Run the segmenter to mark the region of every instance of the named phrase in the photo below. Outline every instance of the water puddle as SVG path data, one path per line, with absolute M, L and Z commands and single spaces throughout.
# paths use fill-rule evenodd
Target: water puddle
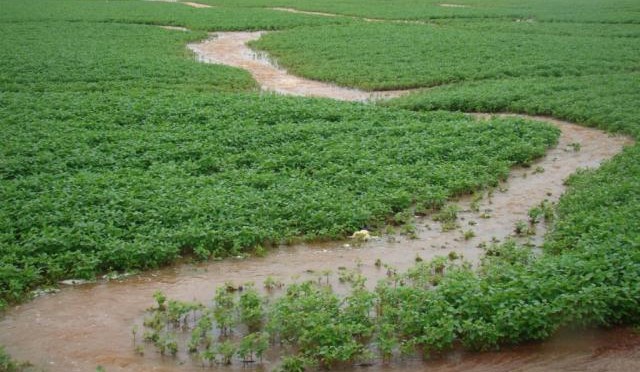
M 483 252 L 479 243 L 504 239 L 514 235 L 514 226 L 519 221 L 527 221 L 527 211 L 544 200 L 556 202 L 564 190 L 563 180 L 579 168 L 596 167 L 632 142 L 628 138 L 611 136 L 601 131 L 545 117 L 526 117 L 551 123 L 562 130 L 558 146 L 528 168 L 514 169 L 507 181 L 479 200 L 468 196 L 454 202 L 460 207 L 458 227 L 444 233 L 440 224 L 428 218 L 417 218 L 415 239 L 400 235 L 382 236 L 361 244 L 348 241 L 278 247 L 266 256 L 196 264 L 182 264 L 124 279 L 77 286 L 65 286 L 59 293 L 43 296 L 8 311 L 0 322 L 0 343 L 18 359 L 27 360 L 50 371 L 89 371 L 102 364 L 108 371 L 171 371 L 178 366 L 184 370 L 202 370 L 201 366 L 185 357 L 176 359 L 161 356 L 150 347 L 143 357 L 134 353 L 131 337 L 131 326 L 141 322 L 145 312 L 153 304 L 152 293 L 161 289 L 170 298 L 208 302 L 213 296 L 215 287 L 229 281 L 239 284 L 254 281 L 258 287 L 269 275 L 286 283 L 325 275 L 324 270 L 337 271 L 339 267 L 359 267 L 371 287 L 387 273 L 375 264 L 376 259 L 401 270 L 412 266 L 418 256 L 424 260 L 454 252 L 472 262 L 478 262 Z M 623 329 L 560 337 L 547 343 L 521 346 L 498 353 L 477 354 L 453 352 L 427 364 L 430 370 L 444 371 L 463 370 L 531 370 L 586 369 L 631 370 L 640 367 L 640 336 Z M 245 45 L 247 41 L 257 39 L 262 33 L 219 33 L 216 38 L 189 46 L 206 62 L 222 63 L 249 70 L 264 89 L 292 95 L 329 97 L 342 100 L 363 101 L 373 99 L 374 93 L 339 87 L 292 76 L 272 65 L 265 56 L 258 56 Z M 370 370 L 410 371 L 427 367 L 419 359 L 406 359 L 388 366 L 376 364 Z M 537 224 L 532 236 L 518 238 L 540 244 L 545 230 L 543 224 Z M 258 370 L 274 367 L 268 360 L 260 367 L 251 367 Z M 339 292 L 341 288 L 332 274 L 330 281 Z M 245 369 L 240 362 L 227 370 Z M 383 92 L 392 96 L 407 92 Z M 487 114 L 474 114 L 480 119 L 487 118 Z M 465 237 L 463 231 L 474 231 Z

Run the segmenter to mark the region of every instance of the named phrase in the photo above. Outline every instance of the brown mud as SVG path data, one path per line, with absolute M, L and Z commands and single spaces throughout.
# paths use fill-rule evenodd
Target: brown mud
M 323 270 L 332 270 L 331 283 L 337 291 L 344 290 L 334 277 L 338 267 L 359 268 L 372 288 L 386 273 L 374 265 L 377 258 L 401 271 L 413 265 L 417 256 L 427 260 L 436 256 L 456 252 L 472 263 L 477 263 L 483 252 L 479 243 L 512 237 L 515 222 L 527 219 L 527 211 L 545 199 L 556 202 L 565 189 L 562 181 L 579 168 L 596 167 L 632 141 L 627 138 L 612 136 L 600 131 L 545 117 L 526 117 L 548 122 L 560 128 L 562 132 L 558 146 L 527 168 L 514 169 L 506 181 L 479 201 L 478 208 L 472 208 L 472 197 L 464 197 L 454 202 L 461 208 L 456 229 L 443 233 L 441 226 L 427 217 L 416 219 L 417 232 L 414 239 L 401 235 L 382 236 L 361 244 L 350 241 L 275 247 L 266 257 L 241 258 L 198 264 L 182 264 L 123 279 L 76 286 L 66 286 L 58 293 L 43 296 L 9 310 L 0 321 L 0 342 L 16 359 L 27 360 L 49 371 L 89 371 L 102 364 L 108 371 L 170 371 L 179 367 L 185 370 L 203 370 L 183 354 L 177 359 L 161 356 L 150 346 L 143 357 L 134 353 L 131 337 L 132 325 L 141 323 L 145 310 L 153 304 L 152 293 L 163 290 L 169 298 L 207 302 L 213 297 L 215 288 L 228 281 L 238 284 L 254 281 L 259 288 L 268 275 L 287 283 L 304 279 L 323 277 Z M 390 366 L 376 364 L 367 370 L 411 371 L 427 369 L 436 371 L 591 370 L 627 371 L 640 367 L 640 336 L 625 329 L 592 331 L 559 336 L 546 343 L 525 345 L 495 353 L 474 353 L 453 352 L 426 364 L 416 359 L 398 360 Z M 221 45 L 190 47 L 198 53 L 214 50 L 216 54 L 202 59 L 249 69 L 263 87 L 286 94 L 318 96 L 357 101 L 371 99 L 370 93 L 338 87 L 290 76 L 275 67 L 265 69 L 268 59 L 256 57 L 243 43 L 259 37 L 260 33 L 232 33 L 234 41 Z M 534 235 L 522 239 L 540 244 L 546 226 L 537 224 Z M 475 237 L 465 240 L 462 233 L 473 229 Z M 275 365 L 268 361 L 260 369 L 270 369 Z M 240 362 L 228 369 L 244 369 Z M 487 114 L 473 114 L 480 119 L 487 118 Z M 216 40 L 224 41 L 225 32 Z

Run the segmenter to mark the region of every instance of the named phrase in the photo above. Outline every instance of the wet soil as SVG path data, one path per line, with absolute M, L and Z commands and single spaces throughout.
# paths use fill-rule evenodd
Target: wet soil
M 270 275 L 287 283 L 304 279 L 321 277 L 325 268 L 336 272 L 339 267 L 358 267 L 367 278 L 369 288 L 387 273 L 374 265 L 376 258 L 400 270 L 410 267 L 418 255 L 425 260 L 454 251 L 476 264 L 484 251 L 477 246 L 482 242 L 504 239 L 512 235 L 515 222 L 527 219 L 527 210 L 545 200 L 556 201 L 564 191 L 563 180 L 578 168 L 596 167 L 631 142 L 628 138 L 612 136 L 600 131 L 545 117 L 527 117 L 549 122 L 563 130 L 558 146 L 528 168 L 515 169 L 504 183 L 480 200 L 477 210 L 472 211 L 472 197 L 464 197 L 456 201 L 463 211 L 459 215 L 459 228 L 443 233 L 441 226 L 427 217 L 417 219 L 417 231 L 415 239 L 400 235 L 381 236 L 363 244 L 347 241 L 277 247 L 264 258 L 231 259 L 201 264 L 182 264 L 125 279 L 78 286 L 65 286 L 59 293 L 43 296 L 8 311 L 0 322 L 0 343 L 18 359 L 27 360 L 50 371 L 88 371 L 101 364 L 109 371 L 173 371 L 178 364 L 185 370 L 202 370 L 185 355 L 177 359 L 162 357 L 149 347 L 144 357 L 134 354 L 131 338 L 131 325 L 141 323 L 145 310 L 153 304 L 152 293 L 161 289 L 171 298 L 208 302 L 213 296 L 215 288 L 228 281 L 238 284 L 252 281 L 259 285 Z M 435 371 L 592 370 L 625 371 L 640 367 L 640 336 L 626 329 L 562 334 L 547 343 L 522 346 L 497 353 L 473 353 L 454 352 L 426 364 L 416 359 L 398 360 L 390 366 L 375 364 L 370 370 L 410 371 L 428 368 Z M 371 93 L 333 86 L 287 75 L 284 71 L 271 66 L 265 56 L 257 57 L 244 43 L 259 37 L 260 33 L 220 33 L 216 43 L 195 44 L 190 46 L 204 61 L 227 64 L 248 69 L 265 88 L 285 94 L 317 96 L 359 101 L 371 99 Z M 539 245 L 545 230 L 545 225 L 537 225 L 535 235 L 523 238 Z M 473 230 L 476 236 L 465 241 L 462 231 Z M 343 290 L 332 275 L 331 284 L 339 291 Z M 262 368 L 270 369 L 274 365 L 267 360 Z M 487 114 L 473 114 L 480 119 L 488 118 Z M 243 369 L 239 363 L 229 369 Z M 577 152 L 575 143 L 581 144 Z

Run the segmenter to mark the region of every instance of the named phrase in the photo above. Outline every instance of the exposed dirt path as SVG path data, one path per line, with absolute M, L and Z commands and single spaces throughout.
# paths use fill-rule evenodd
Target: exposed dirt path
M 439 224 L 428 219 L 418 219 L 416 240 L 400 236 L 381 237 L 358 246 L 349 241 L 279 247 L 264 258 L 234 259 L 197 265 L 182 264 L 122 280 L 64 288 L 57 294 L 43 296 L 23 305 L 11 309 L 0 322 L 0 341 L 17 359 L 26 359 L 51 371 L 88 371 L 101 364 L 109 371 L 175 370 L 177 360 L 162 357 L 150 347 L 143 358 L 134 354 L 131 342 L 131 325 L 141 322 L 145 309 L 151 306 L 153 291 L 162 290 L 170 297 L 186 300 L 208 301 L 213 295 L 215 287 L 229 281 L 239 284 L 251 281 L 260 284 L 269 276 L 288 282 L 317 277 L 322 270 L 359 266 L 371 288 L 386 272 L 374 265 L 376 259 L 402 270 L 413 265 L 417 256 L 428 259 L 454 251 L 471 262 L 477 262 L 483 251 L 477 244 L 495 239 L 502 240 L 511 235 L 516 221 L 527 219 L 527 210 L 544 200 L 557 201 L 564 190 L 563 180 L 578 168 L 596 167 L 632 141 L 625 137 L 614 137 L 600 131 L 545 117 L 526 117 L 551 123 L 562 129 L 559 145 L 528 169 L 514 169 L 507 181 L 489 197 L 485 196 L 479 203 L 477 211 L 471 211 L 471 196 L 457 201 L 463 212 L 459 214 L 459 229 L 443 233 Z M 464 360 L 454 354 L 442 364 L 433 363 L 434 370 L 509 370 L 529 368 L 548 370 L 575 366 L 600 368 L 604 365 L 610 370 L 627 370 L 638 367 L 640 337 L 625 335 L 632 347 L 608 348 L 597 338 L 580 345 L 579 352 L 554 347 L 523 347 L 508 354 L 493 354 L 465 355 Z M 190 45 L 198 53 L 215 52 L 201 59 L 249 69 L 263 87 L 286 94 L 318 96 L 357 101 L 371 99 L 371 93 L 328 85 L 292 76 L 274 67 L 267 68 L 268 59 L 256 57 L 243 43 L 259 37 L 260 33 L 226 33 L 211 42 Z M 412 370 L 425 368 L 417 360 L 391 367 L 373 366 L 374 370 Z M 180 368 L 186 370 L 201 370 L 200 366 L 191 362 L 186 355 L 179 357 Z M 544 226 L 537 226 L 532 242 L 539 243 L 544 232 Z M 464 230 L 472 230 L 476 236 L 466 241 L 461 235 Z M 592 360 L 594 355 L 603 356 L 603 347 L 606 359 Z M 334 287 L 340 291 L 340 285 L 332 278 Z M 487 114 L 474 114 L 480 118 L 487 118 Z M 241 363 L 230 369 L 242 369 Z M 577 142 L 581 149 L 575 152 Z M 266 368 L 274 366 L 267 361 Z
M 314 15 L 329 17 L 342 17 L 343 15 L 338 14 L 334 13 L 329 13 L 313 11 L 307 11 L 284 7 L 273 7 L 268 9 L 287 12 L 299 14 Z
M 186 28 L 185 27 L 177 26 L 158 26 L 161 28 L 168 30 L 177 31 L 187 32 L 190 30 Z
M 194 2 L 180 2 L 183 4 L 196 8 L 212 8 L 212 6 L 207 4 L 198 3 Z
M 437 5 L 442 7 L 457 8 L 468 8 L 471 6 L 467 5 L 460 4 L 446 3 L 441 3 Z
M 255 79 L 265 91 L 271 91 L 287 95 L 321 97 L 350 101 L 363 101 L 392 98 L 411 92 L 411 90 L 398 90 L 371 92 L 337 86 L 332 84 L 298 77 L 290 74 L 285 70 L 276 66 L 264 55 L 251 50 L 247 45 L 248 42 L 259 39 L 265 32 L 221 32 L 212 34 L 210 38 L 201 42 L 189 44 L 189 48 L 196 53 L 201 62 L 223 64 L 245 69 L 250 72 Z
M 273 7 L 268 9 L 298 14 L 315 15 L 329 17 L 339 17 L 370 22 L 384 22 L 389 23 L 412 24 L 433 25 L 432 22 L 417 20 L 393 19 L 377 18 L 373 18 L 357 16 L 346 15 L 335 13 L 330 13 L 313 11 L 309 11 L 299 10 L 294 8 L 282 7 Z
M 199 3 L 195 2 L 187 2 L 176 0 L 145 0 L 148 1 L 162 2 L 177 3 L 183 4 L 185 5 L 196 8 L 212 8 L 213 6 L 206 4 Z

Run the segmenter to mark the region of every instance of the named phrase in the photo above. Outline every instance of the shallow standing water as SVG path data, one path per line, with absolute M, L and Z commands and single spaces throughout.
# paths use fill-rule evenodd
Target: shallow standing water
M 471 199 L 467 197 L 456 201 L 463 211 L 459 216 L 460 228 L 443 234 L 439 225 L 427 218 L 417 220 L 417 240 L 399 236 L 381 237 L 359 246 L 349 241 L 279 247 L 264 258 L 234 259 L 197 265 L 183 264 L 122 280 L 64 288 L 60 293 L 44 296 L 10 310 L 0 322 L 0 342 L 18 359 L 28 359 L 37 366 L 53 371 L 88 371 L 101 364 L 109 371 L 166 371 L 175 369 L 178 363 L 184 370 L 202 370 L 186 358 L 163 358 L 149 347 L 144 357 L 135 355 L 131 341 L 131 327 L 143 318 L 145 309 L 151 306 L 153 291 L 162 290 L 171 298 L 207 302 L 213 295 L 215 287 L 229 281 L 239 284 L 252 281 L 259 285 L 268 275 L 288 282 L 317 277 L 322 270 L 359 266 L 371 288 L 386 272 L 373 264 L 377 258 L 401 270 L 414 264 L 416 256 L 427 259 L 454 251 L 476 263 L 483 252 L 477 245 L 493 239 L 502 240 L 512 234 L 515 222 L 527 219 L 527 210 L 545 200 L 556 201 L 564 191 L 563 180 L 578 168 L 595 167 L 618 152 L 631 141 L 624 137 L 612 137 L 601 131 L 543 117 L 535 117 L 558 126 L 562 131 L 559 145 L 530 168 L 515 169 L 505 183 L 481 201 L 477 212 L 470 211 Z M 476 371 L 549 370 L 606 370 L 625 371 L 640 367 L 640 336 L 627 329 L 562 334 L 546 343 L 521 346 L 498 353 L 471 353 L 453 352 L 426 364 L 416 359 L 397 360 L 390 366 L 377 364 L 367 370 L 410 371 L 424 369 L 443 371 L 472 370 Z M 260 33 L 220 33 L 216 39 L 189 46 L 205 61 L 227 64 L 248 69 L 265 89 L 287 94 L 332 97 L 337 99 L 361 101 L 378 97 L 369 92 L 338 87 L 295 77 L 270 64 L 267 58 L 257 58 L 244 43 L 258 37 Z M 544 227 L 540 224 L 531 238 L 533 243 L 541 243 Z M 468 240 L 462 238 L 461 229 L 474 231 L 475 237 Z M 270 369 L 274 364 L 268 360 L 259 369 Z M 580 143 L 580 150 L 575 152 L 574 143 Z M 244 369 L 238 362 L 232 369 Z M 332 278 L 334 287 L 340 291 L 339 285 Z M 406 92 L 393 92 L 390 97 Z M 481 119 L 487 115 L 475 114 Z

